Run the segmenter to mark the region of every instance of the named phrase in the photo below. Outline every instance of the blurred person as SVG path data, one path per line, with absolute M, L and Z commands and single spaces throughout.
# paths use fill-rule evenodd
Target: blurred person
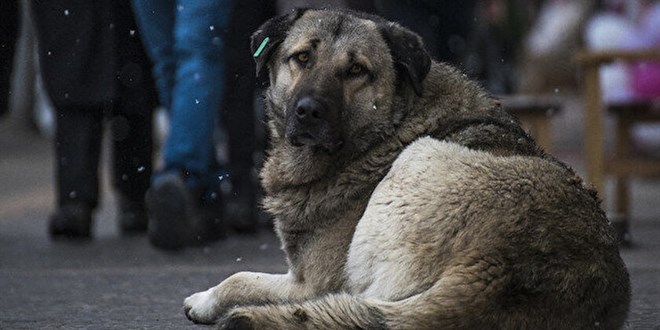
M 599 50 L 616 49 L 632 50 L 655 49 L 660 48 L 660 2 L 654 1 L 647 1 L 627 2 L 620 0 L 610 0 L 604 2 L 603 6 L 587 23 L 585 29 L 585 37 L 587 46 L 591 49 Z M 606 103 L 629 102 L 639 100 L 652 100 L 660 97 L 660 64 L 656 62 L 643 61 L 639 63 L 615 63 L 601 68 L 601 87 L 603 91 L 603 97 Z
M 520 57 L 517 65 L 518 77 L 516 92 L 528 94 L 534 94 L 557 93 L 561 90 L 577 90 L 577 62 L 570 60 L 583 45 L 582 31 L 588 18 L 595 9 L 596 1 L 592 0 L 575 1 L 565 0 L 546 0 L 539 4 L 538 14 L 531 20 L 529 32 L 525 36 L 521 43 Z
M 226 66 L 224 82 L 225 87 L 220 121 L 225 133 L 226 158 L 225 160 L 230 179 L 223 179 L 223 201 L 225 221 L 238 233 L 251 233 L 256 231 L 260 218 L 266 216 L 258 211 L 257 196 L 261 195 L 255 167 L 260 164 L 265 146 L 264 117 L 259 108 L 258 89 L 253 57 L 250 51 L 250 37 L 260 24 L 275 15 L 275 2 L 268 0 L 246 1 L 235 0 L 231 2 L 231 11 L 225 39 L 226 45 L 225 58 Z
M 517 84 L 517 74 L 515 66 L 517 59 L 517 52 L 527 25 L 525 21 L 524 8 L 529 3 L 518 0 L 479 0 L 475 8 L 476 23 L 467 46 L 466 68 L 467 74 L 481 81 L 486 88 L 493 94 L 507 94 L 513 92 Z
M 453 64 L 462 67 L 468 38 L 474 21 L 473 16 L 476 0 L 468 0 L 458 1 L 446 0 L 442 1 L 432 0 L 415 1 L 411 0 L 374 0 L 375 7 L 379 14 L 390 20 L 396 21 L 420 34 L 427 50 L 435 59 Z
M 214 134 L 222 103 L 225 47 L 223 32 L 226 28 L 229 15 L 229 0 L 133 0 L 133 7 L 147 52 L 154 63 L 153 71 L 161 103 L 169 112 L 169 129 L 162 150 L 162 167 L 152 178 L 152 186 L 146 196 L 149 220 L 149 238 L 153 246 L 164 249 L 178 249 L 216 239 L 223 234 L 220 205 L 220 182 L 225 177 L 218 165 L 215 153 Z
M 153 83 L 150 78 L 147 59 L 137 35 L 128 2 L 108 0 L 91 1 L 81 0 L 63 0 L 59 1 L 32 1 L 31 6 L 39 47 L 39 57 L 45 88 L 56 110 L 55 157 L 56 196 L 57 208 L 50 218 L 49 233 L 54 238 L 84 239 L 91 237 L 92 214 L 99 201 L 99 161 L 103 135 L 104 117 L 108 117 L 112 135 L 112 165 L 113 185 L 117 192 L 119 226 L 123 235 L 146 232 L 147 221 L 144 202 L 144 194 L 148 187 L 152 160 L 151 111 L 157 103 Z
M 660 49 L 660 2 L 656 1 L 642 1 L 642 4 L 636 28 L 637 33 L 624 45 L 624 48 L 637 50 L 648 49 Z M 660 97 L 660 62 L 650 62 L 647 61 L 634 64 L 630 69 L 632 84 L 633 97 L 645 100 L 658 100 Z
M 636 50 L 660 49 L 660 1 L 638 1 L 632 2 L 620 0 L 609 0 L 603 2 L 599 11 L 595 13 L 587 23 L 584 32 L 587 46 L 591 49 L 598 50 L 610 50 L 614 49 L 635 51 Z M 660 102 L 660 61 L 641 61 L 639 62 L 615 62 L 600 68 L 600 79 L 603 101 L 607 104 Z M 660 156 L 660 125 L 654 124 L 634 126 L 632 133 L 633 145 L 636 152 L 655 157 Z
M 19 17 L 18 4 L 16 0 L 6 0 L 0 2 L 0 118 L 8 111 L 13 60 L 17 37 L 19 21 Z
M 276 5 L 277 13 L 282 14 L 298 8 L 315 8 L 319 9 L 324 8 L 334 8 L 338 9 L 343 8 L 370 13 L 375 13 L 374 0 L 277 0 Z
M 324 7 L 339 8 L 346 8 L 348 0 L 278 0 L 276 8 L 278 13 L 281 14 L 288 12 L 297 8 L 320 8 Z

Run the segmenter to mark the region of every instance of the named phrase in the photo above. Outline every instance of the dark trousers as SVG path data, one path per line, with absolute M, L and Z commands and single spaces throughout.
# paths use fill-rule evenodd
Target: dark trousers
M 4 0 L 0 2 L 0 117 L 7 111 L 9 104 L 9 95 L 10 83 L 14 54 L 19 22 L 18 21 L 19 14 L 18 5 L 18 1 L 14 0 Z
M 265 0 L 245 1 L 233 0 L 232 4 L 230 24 L 226 35 L 227 51 L 225 55 L 226 60 L 225 89 L 220 121 L 227 137 L 228 157 L 227 169 L 230 174 L 230 178 L 232 189 L 227 201 L 229 217 L 237 221 L 248 223 L 255 218 L 245 221 L 245 214 L 256 210 L 256 195 L 259 188 L 256 178 L 255 160 L 262 157 L 265 140 L 263 127 L 257 124 L 264 121 L 257 116 L 255 106 L 256 78 L 254 61 L 250 49 L 250 36 L 260 25 L 275 14 L 274 2 Z
M 262 0 L 254 1 L 243 1 L 233 0 L 232 5 L 232 14 L 226 40 L 228 50 L 226 55 L 227 67 L 225 78 L 225 96 L 223 104 L 222 121 L 228 137 L 229 171 L 236 180 L 244 180 L 249 186 L 254 166 L 255 152 L 262 152 L 264 147 L 264 127 L 255 127 L 263 122 L 263 118 L 258 118 L 255 109 L 256 85 L 257 85 L 254 61 L 250 49 L 250 36 L 260 25 L 275 14 L 274 2 Z
M 104 116 L 102 109 L 78 108 L 58 109 L 56 119 L 57 126 L 55 140 L 57 201 L 60 206 L 68 203 L 81 202 L 93 207 L 97 206 L 99 199 L 99 160 L 101 155 L 104 126 L 110 126 L 109 143 L 112 149 L 111 158 L 113 187 L 130 201 L 141 202 L 148 187 L 152 170 L 152 128 L 151 115 L 139 114 L 134 111 L 124 111 L 120 106 L 108 111 L 110 116 Z

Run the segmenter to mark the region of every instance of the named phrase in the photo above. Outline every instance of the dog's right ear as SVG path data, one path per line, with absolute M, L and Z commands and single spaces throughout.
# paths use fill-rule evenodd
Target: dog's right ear
M 296 20 L 302 16 L 307 9 L 296 8 L 291 13 L 271 18 L 262 25 L 252 34 L 251 41 L 251 49 L 256 65 L 256 74 L 258 78 L 263 76 L 268 62 L 279 45 L 286 37 L 290 28 Z

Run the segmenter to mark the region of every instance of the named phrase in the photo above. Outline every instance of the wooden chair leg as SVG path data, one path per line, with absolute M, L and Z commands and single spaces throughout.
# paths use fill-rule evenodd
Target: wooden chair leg
M 614 209 L 618 224 L 615 224 L 621 243 L 627 245 L 631 243 L 630 233 L 629 229 L 630 225 L 629 202 L 629 177 L 625 174 L 615 174 L 615 188 Z M 632 126 L 630 122 L 624 118 L 618 118 L 617 122 L 615 142 L 615 150 L 614 161 L 623 160 L 630 156 L 630 152 L 629 148 L 631 141 L 631 132 Z
M 598 64 L 584 66 L 585 89 L 584 93 L 585 103 L 585 116 L 584 120 L 585 126 L 585 157 L 587 173 L 587 182 L 593 184 L 598 193 L 604 198 L 605 197 L 604 188 L 604 157 L 603 136 L 604 138 L 603 125 L 602 102 L 601 98 L 599 68 Z

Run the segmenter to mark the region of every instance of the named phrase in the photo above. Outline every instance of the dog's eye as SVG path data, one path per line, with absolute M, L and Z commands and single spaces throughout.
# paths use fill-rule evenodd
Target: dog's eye
M 305 64 L 309 61 L 310 57 L 309 53 L 305 51 L 301 52 L 300 52 L 294 55 L 294 57 L 297 62 L 301 64 Z
M 352 76 L 358 76 L 363 74 L 366 73 L 366 68 L 363 66 L 359 64 L 353 64 L 350 68 L 348 72 L 349 75 Z

